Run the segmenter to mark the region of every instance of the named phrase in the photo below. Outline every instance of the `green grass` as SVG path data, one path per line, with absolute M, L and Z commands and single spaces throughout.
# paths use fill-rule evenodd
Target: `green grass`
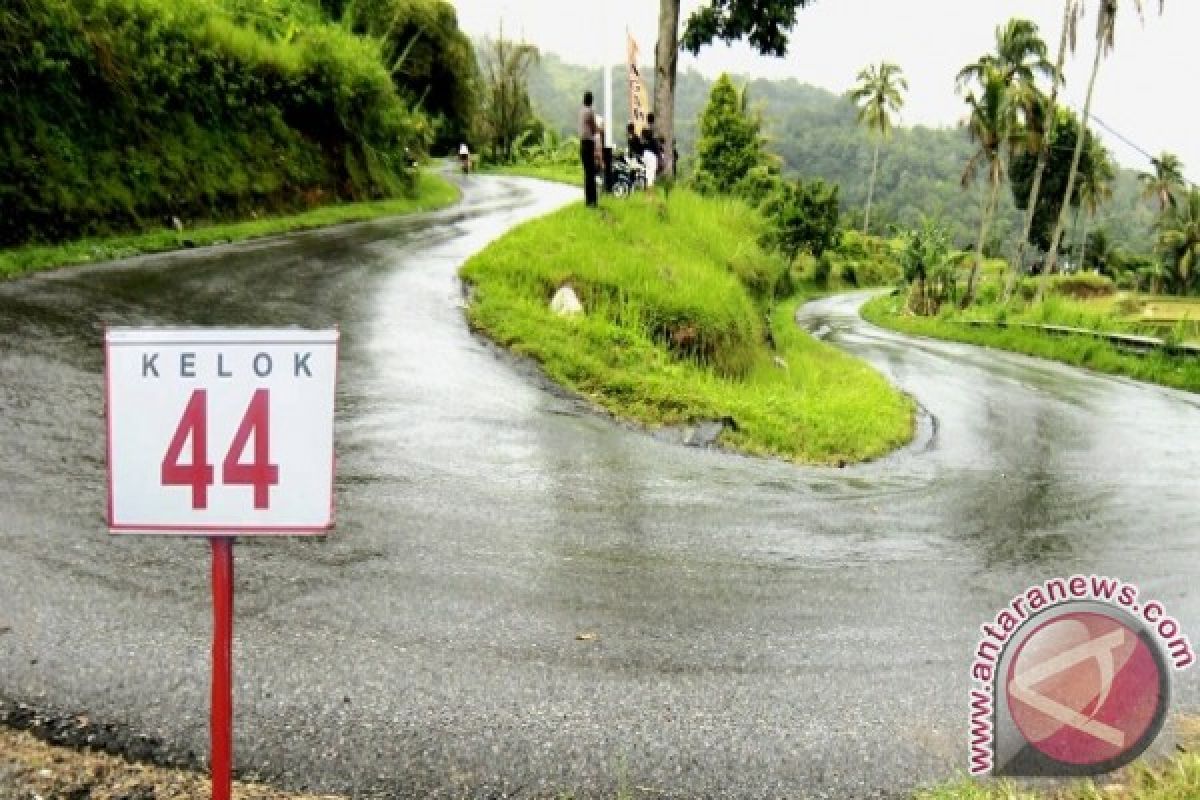
M 251 239 L 277 234 L 437 209 L 453 204 L 459 199 L 459 190 L 439 175 L 422 173 L 414 196 L 367 202 L 330 205 L 291 215 L 270 216 L 252 220 L 199 227 L 179 233 L 169 230 L 80 240 L 56 245 L 32 245 L 0 251 L 0 279 L 64 266 L 105 261 L 137 255 Z
M 951 340 L 1017 352 L 1061 362 L 1108 374 L 1113 374 L 1191 391 L 1200 391 L 1200 358 L 1153 353 L 1143 356 L 1124 352 L 1111 343 L 1086 336 L 1060 335 L 1013 327 L 973 327 L 964 323 L 963 319 L 996 319 L 999 313 L 974 306 L 966 312 L 953 312 L 937 317 L 914 316 L 904 311 L 902 297 L 884 296 L 868 302 L 863 309 L 863 316 L 872 323 L 908 334 Z M 1090 328 L 1100 330 L 1129 330 L 1118 318 L 1089 311 L 1073 301 L 1049 299 L 1046 304 L 1023 313 L 1007 315 L 1007 321 L 1028 321 Z
M 1128 769 L 1115 782 L 1098 786 L 1094 781 L 1088 781 L 1048 790 L 1021 787 L 1009 781 L 991 781 L 965 780 L 918 792 L 914 796 L 914 800 L 1182 800 L 1200 798 L 1200 755 L 1187 752 L 1162 765 L 1152 766 L 1140 763 Z
M 744 203 L 730 199 L 707 199 L 679 189 L 666 200 L 652 194 L 604 204 L 599 212 L 577 204 L 517 229 L 465 264 L 462 277 L 476 287 L 468 314 L 472 325 L 503 345 L 538 362 L 548 376 L 620 416 L 656 427 L 732 416 L 738 428 L 724 432 L 722 443 L 745 452 L 824 464 L 875 458 L 910 440 L 913 427 L 914 405 L 867 365 L 805 334 L 793 322 L 800 295 L 775 304 L 763 275 L 787 273 L 782 262 L 758 248 L 764 220 Z M 572 318 L 558 318 L 548 308 L 553 293 L 562 285 L 571 285 L 580 296 L 587 314 Z M 777 347 L 773 352 L 766 343 L 768 327 Z
M 489 167 L 484 168 L 484 172 L 492 174 L 508 175 L 533 178 L 583 187 L 583 174 L 581 165 L 577 163 L 568 165 L 533 165 L 525 164 Z

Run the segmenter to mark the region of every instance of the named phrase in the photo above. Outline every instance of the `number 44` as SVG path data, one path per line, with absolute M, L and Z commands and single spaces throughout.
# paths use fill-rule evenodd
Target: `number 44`
M 226 485 L 244 485 L 254 487 L 254 509 L 267 509 L 269 505 L 269 487 L 279 484 L 279 467 L 269 462 L 269 390 L 259 388 L 254 394 L 233 439 L 222 465 L 222 483 Z M 192 509 L 206 509 L 208 500 L 208 487 L 214 485 L 214 467 L 207 461 L 207 393 L 203 388 L 193 392 L 163 459 L 161 467 L 161 483 L 165 486 L 189 486 L 191 490 Z M 241 461 L 252 433 L 254 437 L 253 461 L 247 465 Z M 191 444 L 191 464 L 179 463 L 182 452 L 189 437 Z

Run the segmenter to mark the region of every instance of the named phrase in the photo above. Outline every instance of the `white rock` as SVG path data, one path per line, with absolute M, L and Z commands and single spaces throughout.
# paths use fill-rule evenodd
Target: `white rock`
M 582 305 L 577 295 L 573 289 L 565 285 L 559 289 L 554 296 L 551 302 L 551 310 L 556 314 L 560 316 L 571 316 L 582 314 L 584 310 Z

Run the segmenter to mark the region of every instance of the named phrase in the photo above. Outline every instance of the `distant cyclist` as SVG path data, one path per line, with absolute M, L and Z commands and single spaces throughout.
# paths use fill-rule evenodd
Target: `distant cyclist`
M 460 145 L 459 152 L 459 158 L 463 174 L 466 175 L 470 170 L 470 161 L 471 157 L 468 145 L 465 142 Z

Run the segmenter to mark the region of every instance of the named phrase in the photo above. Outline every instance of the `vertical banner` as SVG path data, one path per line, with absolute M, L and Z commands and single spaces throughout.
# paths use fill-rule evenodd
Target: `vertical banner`
M 636 42 L 627 29 L 627 61 L 630 101 L 630 115 L 629 120 L 634 124 L 636 132 L 640 135 L 646 125 L 649 108 L 645 85 L 640 74 L 639 59 L 639 50 Z

